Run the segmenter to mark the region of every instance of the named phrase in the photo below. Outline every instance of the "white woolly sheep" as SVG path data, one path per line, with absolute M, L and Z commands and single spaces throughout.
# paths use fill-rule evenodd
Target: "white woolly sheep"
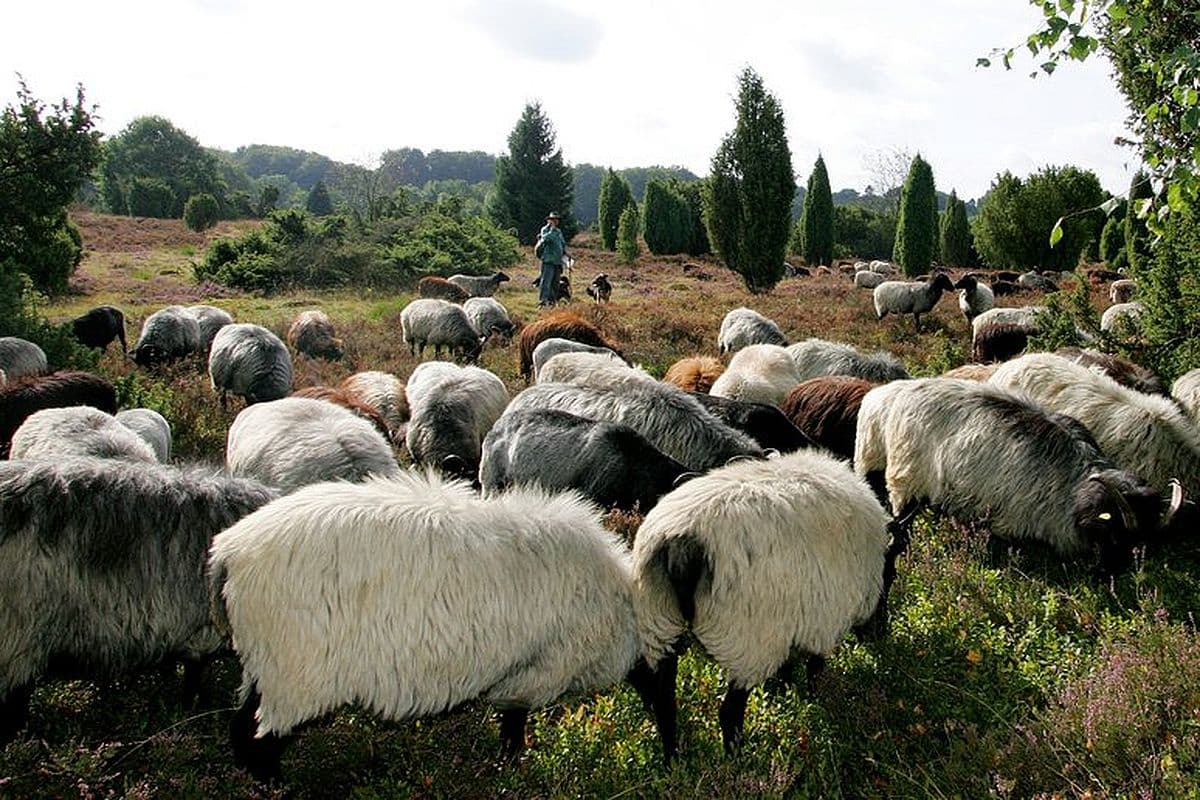
M 888 280 L 886 275 L 869 270 L 863 270 L 855 273 L 852 280 L 857 288 L 874 289 L 883 283 Z
M 172 431 L 166 419 L 159 412 L 146 408 L 135 408 L 118 412 L 115 416 L 116 421 L 130 429 L 149 445 L 159 463 L 167 463 L 171 460 L 172 440 Z
M 494 333 L 498 334 L 506 339 L 510 338 L 516 332 L 516 326 L 511 319 L 507 310 L 504 306 L 492 297 L 472 297 L 465 301 L 462 307 L 477 335 L 484 337 L 489 337 Z
M 542 366 L 549 360 L 560 353 L 577 352 L 600 354 L 606 355 L 619 360 L 623 363 L 628 363 L 614 351 L 609 348 L 590 345 L 568 339 L 556 337 L 552 337 L 542 341 L 534 348 L 532 358 L 534 378 L 537 382 Z
M 183 311 L 197 322 L 200 333 L 200 339 L 198 351 L 207 353 L 210 349 L 217 332 L 223 327 L 234 323 L 234 318 L 230 313 L 220 308 L 210 305 L 199 304 L 184 307 Z
M 995 306 L 994 294 L 988 285 L 978 280 L 974 275 L 968 274 L 959 279 L 953 286 L 959 290 L 958 305 L 968 324 L 972 322 L 974 318 L 991 309 Z
M 888 518 L 867 484 L 852 473 L 847 464 L 819 451 L 801 451 L 771 460 L 738 462 L 694 479 L 663 497 L 638 528 L 633 547 L 633 571 L 638 600 L 636 607 L 646 657 L 658 677 L 654 708 L 668 758 L 674 752 L 676 739 L 674 684 L 679 645 L 687 628 L 727 674 L 728 689 L 718 717 L 727 751 L 740 745 L 748 691 L 778 672 L 789 677 L 792 658 L 807 655 L 810 689 L 828 654 L 852 627 L 864 635 L 882 634 L 886 621 L 886 598 L 894 572 L 894 553 L 889 549 Z
M 534 487 L 517 488 L 493 499 L 480 499 L 462 482 L 445 482 L 434 475 L 404 472 L 389 480 L 311 486 L 276 502 L 225 531 L 213 543 L 209 577 L 216 619 L 229 627 L 242 667 L 242 703 L 230 731 L 235 761 L 263 780 L 279 778 L 280 754 L 292 729 L 345 704 L 358 703 L 387 719 L 399 720 L 440 713 L 478 697 L 501 709 L 501 737 L 505 753 L 512 757 L 524 747 L 527 712 L 570 692 L 591 692 L 628 678 L 649 694 L 648 671 L 642 663 L 627 551 L 602 525 L 596 509 L 574 493 L 552 494 Z
M 1142 303 L 1135 301 L 1113 305 L 1104 311 L 1101 317 L 1101 330 L 1117 333 L 1119 328 L 1127 327 L 1136 331 L 1139 319 L 1144 310 Z
M 1194 369 L 1177 378 L 1171 388 L 1171 394 L 1181 409 L 1187 414 L 1194 424 L 1200 425 L 1200 369 Z
M 45 374 L 48 370 L 47 356 L 39 345 L 17 337 L 0 337 L 0 369 L 5 373 L 6 381 L 16 381 L 22 377 Z
M 757 344 L 744 347 L 734 354 L 725 371 L 714 383 L 710 391 L 711 395 L 749 402 L 762 403 L 778 407 L 789 391 L 802 380 L 800 373 L 788 350 L 778 345 Z
M 191 312 L 182 306 L 171 305 L 152 313 L 144 322 L 138 339 L 133 349 L 133 360 L 142 367 L 186 357 L 202 350 L 203 340 L 200 326 Z
M 1120 279 L 1115 281 L 1110 285 L 1109 296 L 1111 301 L 1114 305 L 1126 303 L 1130 302 L 1136 289 L 1136 281 L 1132 279 Z
M 984 327 L 993 324 L 1013 324 L 1037 329 L 1038 325 L 1037 315 L 1044 308 L 1039 306 L 1025 306 L 1021 307 L 995 307 L 980 314 L 971 321 L 973 337 Z
M 157 460 L 151 447 L 133 431 L 120 423 L 110 414 L 88 406 L 42 409 L 28 417 L 13 435 L 9 458 L 14 459 L 43 460 L 55 460 L 68 457 L 89 457 L 103 459 L 117 459 L 151 464 Z
M 389 444 L 371 423 L 340 406 L 320 400 L 290 397 L 248 407 L 238 414 L 227 433 L 226 465 L 231 475 L 252 477 L 288 492 L 308 484 L 334 480 L 360 481 L 371 475 L 392 476 L 400 471 Z
M 559 353 L 546 361 L 537 372 L 537 383 L 564 383 L 604 390 L 614 389 L 631 380 L 656 381 L 639 366 L 630 368 L 623 359 L 614 354 L 601 352 L 569 351 Z
M 231 392 L 244 398 L 247 405 L 284 398 L 291 391 L 292 371 L 291 358 L 286 346 L 273 332 L 259 325 L 234 323 L 220 328 L 213 340 L 208 361 L 208 371 L 213 389 L 219 393 L 222 405 L 225 406 L 227 393 Z
M 777 324 L 768 318 L 749 308 L 742 307 L 729 311 L 724 317 L 719 330 L 718 341 L 720 354 L 731 353 L 751 344 L 772 344 L 782 346 L 788 345 L 786 338 Z
M 878 260 L 872 260 L 868 265 L 869 269 L 873 272 L 884 275 L 890 275 L 896 273 L 896 267 L 888 261 Z
M 460 274 L 450 276 L 447 280 L 465 291 L 472 297 L 492 297 L 499 287 L 500 283 L 511 280 L 504 272 L 498 271 L 490 276 L 479 276 Z
M 428 298 L 411 301 L 401 312 L 401 328 L 404 342 L 409 345 L 411 354 L 420 357 L 427 345 L 433 346 L 435 358 L 440 358 L 443 347 L 472 361 L 477 359 L 487 337 L 477 334 L 462 307 L 445 300 Z
M 953 291 L 953 285 L 944 273 L 939 273 L 928 280 L 911 282 L 899 281 L 887 281 L 876 287 L 873 292 L 873 301 L 878 320 L 889 314 L 913 314 L 916 330 L 921 330 L 920 316 L 932 310 L 940 298 L 943 291 Z
M 377 410 L 394 437 L 400 432 L 410 416 L 405 384 L 392 374 L 380 371 L 365 371 L 350 375 L 342 381 L 338 388 L 349 397 Z
M 822 340 L 818 338 L 810 338 L 786 348 L 796 366 L 801 381 L 828 375 L 845 375 L 879 383 L 909 378 L 909 374 L 899 359 L 891 353 L 883 351 L 867 354 L 845 343 Z
M 301 312 L 294 320 L 287 333 L 287 342 L 298 351 L 310 357 L 334 360 L 342 358 L 344 354 L 343 343 L 336 335 L 336 330 L 331 319 L 324 311 L 317 309 Z
M 484 438 L 508 405 L 509 395 L 502 381 L 489 371 L 473 366 L 462 367 L 446 362 L 427 362 L 418 367 L 409 378 L 407 390 L 411 411 L 411 417 L 406 430 L 405 443 L 414 463 L 438 468 L 448 475 L 471 481 L 476 481 Z

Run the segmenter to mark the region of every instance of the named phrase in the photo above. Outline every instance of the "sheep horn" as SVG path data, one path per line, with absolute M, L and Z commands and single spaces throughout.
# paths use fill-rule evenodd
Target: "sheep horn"
M 749 455 L 744 454 L 731 457 L 724 464 L 728 466 L 741 461 L 751 461 L 758 460 Z
M 1116 484 L 1101 473 L 1095 473 L 1088 479 L 1098 481 L 1107 491 L 1118 507 L 1122 517 L 1122 521 L 1126 530 L 1133 531 L 1137 529 L 1137 518 L 1128 502 Z
M 702 473 L 691 471 L 684 472 L 677 476 L 672 483 L 673 488 L 677 488 L 693 478 L 699 477 Z
M 1170 503 L 1160 523 L 1161 528 L 1168 528 L 1174 520 L 1184 501 L 1184 491 L 1181 482 L 1177 479 L 1172 478 L 1170 482 L 1171 490 L 1171 498 Z

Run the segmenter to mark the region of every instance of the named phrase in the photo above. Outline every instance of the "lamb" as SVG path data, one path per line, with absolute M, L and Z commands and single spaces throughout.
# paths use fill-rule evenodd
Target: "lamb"
M 152 313 L 144 322 L 138 339 L 133 349 L 133 361 L 141 366 L 147 367 L 187 357 L 202 350 L 202 333 L 196 318 L 182 306 L 171 305 Z
M 319 400 L 289 397 L 248 407 L 238 414 L 227 433 L 226 466 L 231 475 L 250 477 L 287 492 L 309 484 L 335 480 L 360 481 L 371 475 L 392 476 L 400 471 L 388 442 L 371 424 L 342 407 Z
M 148 408 L 136 408 L 120 411 L 115 416 L 116 421 L 130 429 L 149 445 L 159 463 L 169 463 L 171 459 L 172 443 L 172 434 L 170 426 L 166 419 L 158 412 Z
M 127 345 L 124 326 L 125 322 L 123 312 L 112 306 L 104 305 L 92 309 L 71 321 L 73 337 L 84 346 L 104 351 L 112 341 L 116 340 L 120 342 L 122 352 L 127 351 Z
M 465 289 L 439 276 L 425 276 L 418 281 L 418 294 L 419 298 L 440 299 L 455 303 L 462 303 L 471 296 Z
M 292 729 L 346 703 L 359 703 L 385 718 L 399 720 L 436 714 L 477 698 L 501 708 L 501 737 L 505 754 L 512 758 L 524 747 L 527 712 L 568 692 L 591 692 L 628 677 L 649 700 L 649 675 L 641 656 L 627 551 L 604 529 L 595 508 L 573 493 L 551 494 L 537 487 L 517 487 L 495 498 L 480 499 L 465 484 L 407 471 L 391 479 L 310 487 L 284 498 L 226 530 L 213 543 L 209 570 L 215 617 L 229 629 L 242 666 L 242 704 L 230 729 L 235 762 L 263 781 L 280 778 L 280 754 Z
M 476 333 L 482 337 L 490 337 L 493 333 L 497 333 L 506 340 L 510 339 L 516 331 L 516 324 L 512 321 L 506 308 L 492 297 L 472 297 L 464 302 L 463 309 Z
M 311 357 L 332 360 L 341 359 L 344 354 L 343 341 L 337 337 L 332 320 L 322 310 L 307 310 L 298 315 L 287 332 L 287 342 L 299 352 Z
M 974 318 L 993 308 L 995 304 L 994 295 L 991 288 L 985 283 L 980 282 L 974 275 L 968 274 L 959 279 L 953 287 L 959 290 L 959 307 L 969 325 Z
M 709 394 L 749 402 L 755 402 L 778 406 L 792 388 L 803 379 L 788 350 L 781 346 L 768 344 L 753 344 L 738 350 L 733 356 L 726 370 L 714 383 Z
M 916 330 L 921 331 L 920 316 L 932 310 L 940 298 L 943 291 L 953 291 L 954 287 L 945 273 L 939 273 L 926 281 L 907 282 L 901 281 L 887 281 L 875 287 L 873 295 L 874 305 L 878 319 L 882 319 L 889 314 L 913 314 Z
M 1115 305 L 1127 303 L 1131 301 L 1136 288 L 1136 282 L 1132 279 L 1120 279 L 1114 281 L 1109 288 L 1109 294 L 1111 302 Z
M 412 355 L 420 357 L 427 345 L 433 346 L 435 358 L 440 358 L 443 347 L 471 361 L 477 360 L 486 338 L 476 333 L 462 307 L 441 299 L 418 299 L 409 303 L 401 312 L 401 323 L 403 339 L 409 346 Z
M 1037 335 L 1039 331 L 1038 327 L 1014 323 L 993 323 L 979 327 L 974 332 L 972 346 L 972 359 L 976 362 L 983 364 L 1006 361 L 1025 352 L 1030 338 Z
M 460 274 L 456 274 L 450 277 L 448 281 L 462 289 L 471 297 L 492 297 L 498 289 L 500 284 L 510 280 L 509 276 L 498 270 L 491 276 L 479 276 Z
M 887 276 L 883 274 L 869 270 L 863 270 L 855 273 L 852 279 L 855 286 L 859 288 L 874 289 L 883 283 L 887 281 Z
M 629 425 L 660 451 L 682 463 L 691 470 L 702 472 L 738 456 L 762 457 L 763 451 L 753 440 L 723 423 L 691 396 L 671 385 L 647 381 L 633 381 L 614 392 L 561 384 L 543 383 L 525 390 L 515 397 L 508 407 L 509 412 L 541 408 L 556 409 L 591 419 Z
M 379 411 L 374 407 L 363 403 L 339 389 L 325 386 L 309 386 L 293 392 L 290 396 L 300 398 L 312 399 L 330 403 L 346 409 L 358 417 L 370 423 L 381 434 L 388 440 L 392 441 L 392 430 Z
M 856 471 L 876 484 L 885 482 L 899 540 L 906 541 L 912 518 L 923 503 L 937 507 L 964 521 L 987 520 L 993 535 L 1011 540 L 1046 544 L 1062 557 L 1098 556 L 1102 567 L 1112 571 L 1126 565 L 1134 546 L 1154 535 L 1160 524 L 1160 497 L 1156 490 L 1106 457 L 1084 426 L 1071 418 L 1045 410 L 1030 399 L 989 383 L 936 378 L 886 384 L 867 393 L 862 402 L 857 423 L 854 462 Z
M 1179 406 L 1196 425 L 1200 425 L 1200 369 L 1193 369 L 1176 379 L 1171 388 L 1171 395 Z
M 198 352 L 208 353 L 218 331 L 223 327 L 234 323 L 234 319 L 230 313 L 218 307 L 200 304 L 183 307 L 183 311 L 195 320 L 200 330 L 200 341 Z
M 1113 305 L 1105 310 L 1101 317 L 1101 331 L 1117 333 L 1126 328 L 1136 332 L 1138 321 L 1144 310 L 1142 303 L 1135 301 Z
M 534 351 L 541 342 L 547 339 L 556 338 L 566 339 L 590 346 L 607 348 L 623 358 L 620 349 L 608 339 L 596 326 L 574 313 L 567 311 L 550 312 L 524 328 L 518 338 L 520 376 L 528 382 L 532 373 Z
M 132 462 L 153 463 L 157 460 L 151 447 L 132 430 L 119 422 L 111 414 L 86 406 L 44 409 L 33 414 L 13 433 L 9 457 L 13 459 L 44 460 L 56 460 L 72 457 L 88 457 L 102 459 L 119 459 Z
M 862 399 L 877 384 L 857 377 L 837 375 L 812 378 L 791 389 L 781 407 L 782 413 L 810 440 L 842 459 L 849 460 L 853 458 L 857 418 Z
M 410 412 L 404 383 L 392 374 L 380 371 L 365 371 L 350 375 L 341 382 L 338 387 L 346 396 L 378 411 L 389 429 L 391 438 L 395 439 L 409 418 Z
M 462 367 L 442 362 L 428 362 L 418 367 L 409 378 L 408 394 L 412 415 L 406 430 L 406 446 L 415 464 L 436 467 L 446 474 L 473 482 L 477 479 L 484 438 L 508 405 L 509 395 L 502 381 L 492 373 L 476 367 Z
M 201 659 L 223 647 L 222 638 L 211 626 L 204 576 L 205 558 L 212 536 L 272 499 L 275 493 L 253 482 L 152 464 L 72 458 L 53 461 L 0 461 L 0 559 L 6 573 L 0 591 L 0 742 L 9 739 L 23 727 L 33 686 L 57 664 L 75 664 L 87 677 L 121 675 L 178 654 L 187 657 L 185 697 L 198 691 Z
M 115 413 L 117 408 L 116 390 L 110 382 L 99 376 L 83 372 L 62 371 L 45 376 L 30 377 L 8 383 L 0 393 L 0 458 L 7 457 L 12 435 L 29 416 L 42 409 L 75 406 L 90 406 L 109 413 Z
M 553 337 L 540 342 L 534 350 L 533 355 L 533 375 L 535 381 L 543 382 L 541 376 L 544 365 L 555 356 L 564 353 L 587 353 L 605 356 L 621 364 L 628 363 L 609 347 L 596 347 L 571 340 L 557 337 Z
M 718 336 L 718 345 L 720 354 L 731 353 L 752 344 L 769 344 L 787 346 L 787 340 L 777 324 L 754 310 L 744 307 L 730 310 L 723 319 Z
M 1097 368 L 1122 385 L 1146 394 L 1169 395 L 1165 384 L 1153 370 L 1121 357 L 1091 349 L 1067 348 L 1060 348 L 1055 353 L 1084 366 Z
M 1054 354 L 1038 353 L 1024 356 L 1002 366 L 989 380 L 992 385 L 1026 392 L 1047 410 L 1071 416 L 1087 428 L 1105 455 L 1123 468 L 1138 475 L 1160 492 L 1167 493 L 1173 479 L 1179 479 L 1189 496 L 1200 494 L 1200 431 L 1170 399 L 1146 394 L 1124 387 L 1105 374 Z
M 788 453 L 799 449 L 813 446 L 813 442 L 790 421 L 779 408 L 766 404 L 729 399 L 705 393 L 687 392 L 720 421 L 732 428 L 748 435 L 765 451 L 773 450 L 782 453 Z
M 842 375 L 856 377 L 877 383 L 909 378 L 909 374 L 899 359 L 890 353 L 883 351 L 867 354 L 847 344 L 814 338 L 810 338 L 786 348 L 797 367 L 801 381 L 825 375 Z
M 519 485 L 537 485 L 552 491 L 575 489 L 603 508 L 613 507 L 645 513 L 688 472 L 684 466 L 658 450 L 633 429 L 623 425 L 591 420 L 561 411 L 534 409 L 503 415 L 485 437 L 479 471 L 484 497 L 492 496 Z
M 707 394 L 716 380 L 725 370 L 724 364 L 717 359 L 709 356 L 696 355 L 676 361 L 667 371 L 664 377 L 664 381 L 672 384 L 686 391 Z
M 829 653 L 852 627 L 863 636 L 880 636 L 886 625 L 888 591 L 895 574 L 895 552 L 889 547 L 888 518 L 868 486 L 851 472 L 848 465 L 818 451 L 802 451 L 771 460 L 738 462 L 694 479 L 662 498 L 638 528 L 633 547 L 633 572 L 638 601 L 635 605 L 646 658 L 656 673 L 655 715 L 668 760 L 676 749 L 675 682 L 679 646 L 687 629 L 728 675 L 728 688 L 718 716 L 727 752 L 741 746 L 746 702 L 751 689 L 776 674 L 790 676 L 792 658 L 806 655 L 810 690 Z
M 14 382 L 23 377 L 42 375 L 48 371 L 47 357 L 41 347 L 34 343 L 15 337 L 0 337 L 0 367 L 5 373 L 7 381 Z
M 242 396 L 248 405 L 280 399 L 290 392 L 292 377 L 292 363 L 287 347 L 274 333 L 259 325 L 234 323 L 221 328 L 214 337 L 208 360 L 208 370 L 212 387 L 218 392 L 224 408 L 228 392 Z
M 593 280 L 586 289 L 586 294 L 598 303 L 606 303 L 610 301 L 612 290 L 612 286 L 605 273 L 599 273 Z

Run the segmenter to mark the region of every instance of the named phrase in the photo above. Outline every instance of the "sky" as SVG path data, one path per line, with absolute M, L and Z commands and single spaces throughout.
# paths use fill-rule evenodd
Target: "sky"
M 1124 130 L 1127 111 L 1102 58 L 1061 67 L 1053 77 L 1028 78 L 1035 64 L 1026 54 L 1011 71 L 974 65 L 996 47 L 1017 45 L 1035 28 L 1040 13 L 1024 0 L 737 0 L 607 0 L 600 2 L 525 0 L 440 0 L 384 3 L 355 0 L 315 3 L 304 0 L 63 0 L 9 4 L 0 41 L 0 98 L 14 102 L 19 72 L 37 97 L 57 100 L 82 82 L 89 102 L 99 104 L 100 129 L 112 136 L 139 115 L 160 114 L 207 146 L 231 149 L 254 143 L 292 146 L 371 167 L 385 150 L 405 147 L 502 153 L 526 102 L 541 102 L 568 162 L 615 166 L 681 165 L 703 176 L 722 137 L 733 128 L 737 73 L 752 66 L 783 106 L 797 181 L 805 181 L 818 154 L 824 157 L 833 187 L 862 189 L 875 179 L 868 165 L 874 156 L 896 148 L 921 154 L 932 164 L 938 189 L 981 197 L 998 171 L 1027 174 L 1046 165 L 1072 164 L 1094 170 L 1108 191 L 1124 192 L 1136 160 L 1133 152 L 1112 143 Z

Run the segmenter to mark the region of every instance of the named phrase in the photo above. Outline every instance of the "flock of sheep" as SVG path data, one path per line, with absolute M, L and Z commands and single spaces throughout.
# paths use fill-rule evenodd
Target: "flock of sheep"
M 209 306 L 170 306 L 147 317 L 131 357 L 144 367 L 205 351 L 214 392 L 242 396 L 246 404 L 229 429 L 223 470 L 172 464 L 168 421 L 146 408 L 117 412 L 114 387 L 96 374 L 47 372 L 46 356 L 28 341 L 0 341 L 0 538 L 0 743 L 22 730 L 33 687 L 64 662 L 83 675 L 119 674 L 167 659 L 183 660 L 186 695 L 201 690 L 204 663 L 232 646 L 243 668 L 240 705 L 229 730 L 234 761 L 263 780 L 280 779 L 280 755 L 296 727 L 352 702 L 390 719 L 420 718 L 480 698 L 500 709 L 502 746 L 510 756 L 524 747 L 527 712 L 564 695 L 630 681 L 655 720 L 667 762 L 678 754 L 675 686 L 677 658 L 693 640 L 725 670 L 729 685 L 718 718 L 727 750 L 740 746 L 749 690 L 804 663 L 810 684 L 848 631 L 868 640 L 886 632 L 888 592 L 917 511 L 932 506 L 962 521 L 984 521 L 996 537 L 1046 546 L 1061 556 L 1117 571 L 1137 548 L 1178 537 L 1200 491 L 1200 369 L 1178 379 L 1170 396 L 1145 368 L 1091 350 L 1027 354 L 998 365 L 971 365 L 939 378 L 912 379 L 897 357 L 813 338 L 790 344 L 778 325 L 747 307 L 728 312 L 716 336 L 721 359 L 700 354 L 673 364 L 661 381 L 631 363 L 602 330 L 569 310 L 549 312 L 519 331 L 493 293 L 507 275 L 452 285 L 471 296 L 417 298 L 401 312 L 403 340 L 419 355 L 429 345 L 473 361 L 490 336 L 515 337 L 521 375 L 533 384 L 513 398 L 498 376 L 476 366 L 427 360 L 404 381 L 384 372 L 357 372 L 335 387 L 312 387 L 291 395 L 291 351 L 274 333 Z M 1032 312 L 979 326 L 996 308 L 982 275 L 906 282 L 859 278 L 884 273 L 880 264 L 855 274 L 856 285 L 873 285 L 876 312 L 921 315 L 956 287 L 977 341 L 992 325 L 1037 325 Z M 296 351 L 327 359 L 343 354 L 330 318 L 317 310 L 300 315 L 286 337 Z M 104 306 L 75 321 L 80 340 L 101 348 L 125 333 L 121 312 Z M 645 514 L 630 546 L 603 528 L 601 514 L 612 507 Z M 393 449 L 403 445 L 414 467 L 402 468 Z

